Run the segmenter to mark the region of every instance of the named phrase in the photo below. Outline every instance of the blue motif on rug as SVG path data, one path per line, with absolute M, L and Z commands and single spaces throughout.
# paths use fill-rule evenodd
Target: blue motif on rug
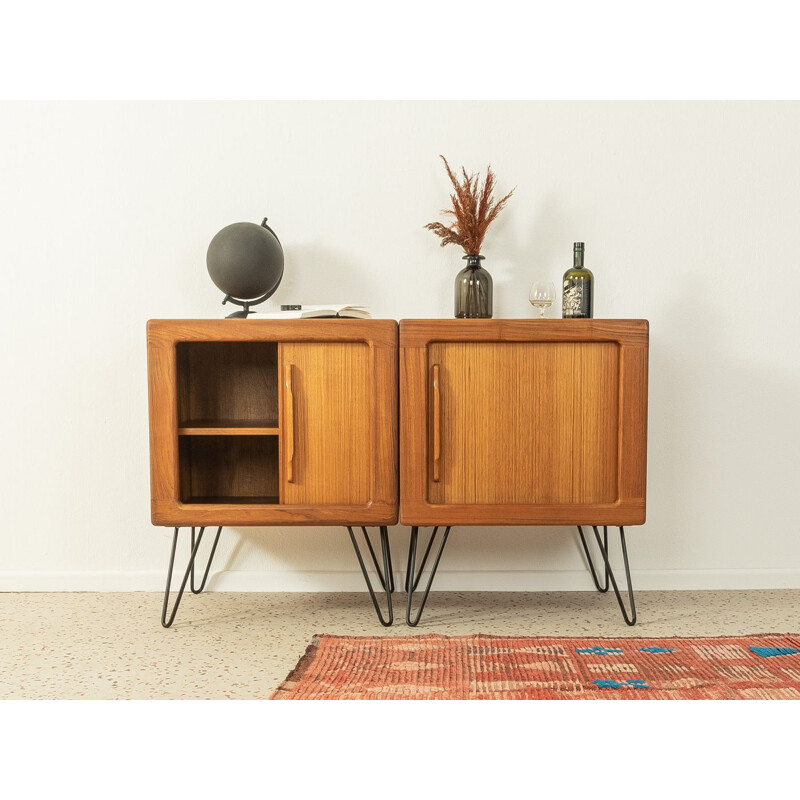
M 749 649 L 757 655 L 765 658 L 784 655 L 790 655 L 800 653 L 800 649 L 792 648 L 770 647 L 750 647 Z
M 623 681 L 619 681 L 608 679 L 596 679 L 591 682 L 601 688 L 609 688 L 618 689 L 623 688 L 646 689 L 650 689 L 649 685 L 646 684 L 644 680 L 638 679 L 631 679 Z
M 580 654 L 604 655 L 613 654 L 618 654 L 624 652 L 620 649 L 607 648 L 600 646 L 592 646 L 594 647 L 580 648 L 576 648 L 576 652 Z
M 666 648 L 654 646 L 650 646 L 648 647 L 643 647 L 639 648 L 638 647 L 639 651 L 651 653 L 669 653 L 674 652 L 674 648 Z

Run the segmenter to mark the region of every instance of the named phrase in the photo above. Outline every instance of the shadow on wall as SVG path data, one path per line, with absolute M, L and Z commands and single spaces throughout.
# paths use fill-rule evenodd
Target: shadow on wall
M 383 295 L 386 289 L 373 265 L 366 265 L 355 261 L 347 254 L 334 251 L 327 247 L 310 243 L 303 245 L 291 245 L 285 249 L 285 272 L 281 285 L 271 300 L 277 304 L 365 304 L 369 306 L 369 298 Z
M 215 560 L 209 580 L 209 589 L 215 589 L 222 574 L 226 572 L 247 571 L 282 574 L 290 573 L 295 581 L 308 573 L 357 573 L 359 568 L 346 527 L 337 526 L 235 527 L 224 528 L 219 549 L 219 554 Z M 407 536 L 403 545 L 390 528 L 393 567 L 396 571 L 405 564 L 407 553 Z M 380 547 L 377 528 L 369 528 L 370 538 L 380 560 Z M 371 564 L 359 527 L 354 527 L 366 563 Z M 317 591 L 325 587 L 320 585 L 309 585 L 307 591 Z M 405 548 L 403 560 L 395 556 Z M 203 544 L 203 550 L 207 553 L 211 546 Z M 198 555 L 199 560 L 203 564 L 203 555 Z
M 217 589 L 222 573 L 240 570 L 249 562 L 251 570 L 273 570 L 299 575 L 305 572 L 359 573 L 359 566 L 346 529 L 342 526 L 310 527 L 299 526 L 290 528 L 252 527 L 232 527 L 224 529 L 209 581 L 209 589 Z M 455 526 L 452 531 L 442 558 L 440 573 L 494 573 L 550 571 L 579 571 L 587 569 L 575 527 L 525 527 L 515 526 L 481 527 Z M 406 576 L 411 527 L 397 525 L 388 528 L 394 573 Z M 360 527 L 354 526 L 354 532 L 369 572 L 373 575 L 373 569 Z M 431 527 L 421 528 L 417 559 L 417 569 L 432 531 Z M 373 526 L 367 530 L 380 562 L 378 530 Z M 440 528 L 426 568 L 426 574 L 438 549 L 444 528 Z M 200 564 L 211 545 L 204 542 L 198 558 Z M 591 579 L 587 571 L 587 589 L 591 588 Z M 309 591 L 319 590 L 320 586 L 308 586 Z M 543 588 L 531 584 L 530 591 Z M 214 534 L 216 529 L 209 529 L 208 534 Z M 366 589 L 360 583 L 358 589 Z

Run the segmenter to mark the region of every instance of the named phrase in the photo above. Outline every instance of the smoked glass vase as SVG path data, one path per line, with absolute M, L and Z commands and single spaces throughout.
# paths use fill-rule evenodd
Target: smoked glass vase
M 493 301 L 492 297 L 493 289 L 491 274 L 482 267 L 480 262 L 485 258 L 481 255 L 467 255 L 463 257 L 467 262 L 467 266 L 456 275 L 455 286 L 455 299 L 454 312 L 456 318 L 492 318 Z

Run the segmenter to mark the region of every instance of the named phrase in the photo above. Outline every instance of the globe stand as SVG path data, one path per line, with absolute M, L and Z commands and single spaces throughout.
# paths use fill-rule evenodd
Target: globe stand
M 261 297 L 253 300 L 243 301 L 238 300 L 227 294 L 221 303 L 224 305 L 229 302 L 242 306 L 242 310 L 233 313 L 227 316 L 228 319 L 243 318 L 247 318 L 250 314 L 257 313 L 250 310 L 251 306 L 259 304 L 267 299 L 273 294 L 275 290 L 272 290 Z

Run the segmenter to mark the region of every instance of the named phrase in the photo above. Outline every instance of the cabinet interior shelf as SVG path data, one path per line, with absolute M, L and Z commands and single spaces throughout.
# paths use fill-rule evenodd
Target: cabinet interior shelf
M 277 495 L 263 496 L 208 496 L 205 495 L 196 497 L 190 497 L 183 502 L 189 504 L 197 504 L 201 505 L 205 504 L 224 505 L 275 505 L 279 503 L 279 498 Z
M 279 429 L 277 420 L 220 420 L 203 419 L 180 422 L 177 433 L 182 436 L 200 436 L 204 435 L 213 436 L 279 436 Z

